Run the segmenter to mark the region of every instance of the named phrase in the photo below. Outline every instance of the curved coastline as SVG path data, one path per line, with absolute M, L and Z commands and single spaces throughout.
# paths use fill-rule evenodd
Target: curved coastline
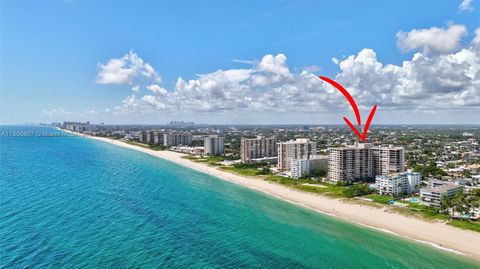
M 376 208 L 357 204 L 347 203 L 340 200 L 294 190 L 281 185 L 257 179 L 230 173 L 216 168 L 182 158 L 185 154 L 168 151 L 157 151 L 133 145 L 117 140 L 107 138 L 90 136 L 60 129 L 59 130 L 83 137 L 89 138 L 145 153 L 207 174 L 248 188 L 308 209 L 369 228 L 393 235 L 409 239 L 451 253 L 468 257 L 480 261 L 480 234 L 472 231 L 464 230 L 437 221 L 429 222 L 391 212 L 387 212 L 385 208 Z

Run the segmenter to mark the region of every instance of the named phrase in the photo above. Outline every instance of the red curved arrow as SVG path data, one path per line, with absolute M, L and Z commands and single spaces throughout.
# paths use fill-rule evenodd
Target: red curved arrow
M 353 98 L 345 88 L 335 81 L 323 76 L 318 77 L 325 81 L 333 86 L 339 90 L 346 98 L 354 111 L 357 121 L 359 127 L 361 127 L 361 119 L 359 110 L 357 104 Z M 372 120 L 376 111 L 377 105 L 375 104 L 370 112 L 363 130 L 363 134 L 361 134 L 351 122 L 346 117 L 342 117 L 347 124 L 358 137 L 364 142 L 366 142 L 369 127 Z
M 339 90 L 346 98 L 349 102 L 354 111 L 357 121 L 358 125 L 361 126 L 361 119 L 359 110 L 357 105 L 354 99 L 353 98 L 345 88 L 335 81 L 329 78 L 322 76 L 319 77 L 319 78 L 325 81 L 333 86 Z

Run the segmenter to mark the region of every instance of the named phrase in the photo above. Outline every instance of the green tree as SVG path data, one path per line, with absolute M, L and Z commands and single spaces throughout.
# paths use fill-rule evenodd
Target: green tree
M 350 197 L 362 196 L 370 194 L 373 192 L 369 187 L 369 185 L 365 183 L 360 183 L 362 184 L 356 184 L 344 190 L 344 195 L 347 197 L 352 198 Z

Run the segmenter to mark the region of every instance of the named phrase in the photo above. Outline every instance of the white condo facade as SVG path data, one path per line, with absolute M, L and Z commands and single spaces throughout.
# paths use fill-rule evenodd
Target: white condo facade
M 430 187 L 420 189 L 420 198 L 423 205 L 436 207 L 440 207 L 442 198 L 445 197 L 450 199 L 454 197 L 456 193 L 463 191 L 464 187 L 463 185 L 458 185 L 452 182 L 445 182 L 442 184 L 437 184 L 429 186 Z
M 402 173 L 397 173 L 386 175 L 377 175 L 375 183 L 377 191 L 381 194 L 384 195 L 398 196 L 404 194 L 409 194 L 414 193 L 419 191 L 420 187 L 421 174 L 414 172 L 406 172 Z
M 204 154 L 209 155 L 222 155 L 224 152 L 224 137 L 220 137 L 216 135 L 209 135 L 211 136 L 204 137 Z
M 309 175 L 310 171 L 310 163 L 308 159 L 295 159 L 290 162 L 290 176 L 297 179 L 304 176 Z

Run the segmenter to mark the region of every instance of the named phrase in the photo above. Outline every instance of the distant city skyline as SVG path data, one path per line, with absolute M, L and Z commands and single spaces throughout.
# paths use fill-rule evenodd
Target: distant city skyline
M 478 124 L 480 112 L 480 15 L 478 1 L 398 1 L 394 2 L 330 1 L 319 3 L 272 2 L 252 3 L 211 3 L 189 2 L 190 9 L 181 8 L 187 3 L 123 2 L 103 2 L 97 3 L 70 1 L 30 2 L 1 1 L 0 76 L 0 124 L 18 124 L 28 122 L 83 121 L 119 124 L 164 124 L 171 121 L 179 121 L 214 124 L 343 124 L 343 116 L 353 118 L 351 109 L 343 96 L 332 87 L 317 78 L 321 74 L 341 82 L 356 99 L 364 116 L 374 104 L 379 106 L 372 125 L 389 124 Z

